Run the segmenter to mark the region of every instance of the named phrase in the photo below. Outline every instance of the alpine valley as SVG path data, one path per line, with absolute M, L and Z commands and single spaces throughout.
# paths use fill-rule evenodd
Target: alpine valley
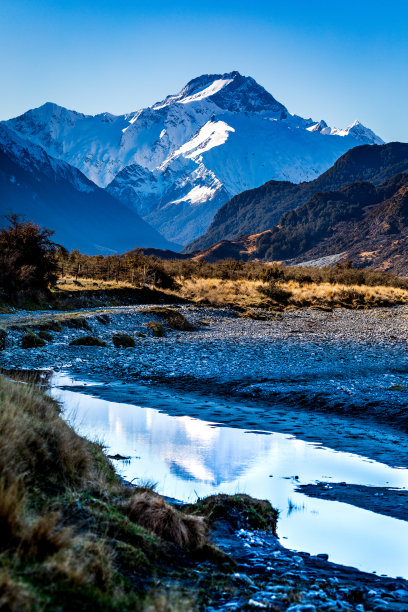
M 15 139 L 24 152 L 24 172 L 42 156 L 53 172 L 52 181 L 55 187 L 55 173 L 82 195 L 89 192 L 109 209 L 116 212 L 126 234 L 131 234 L 126 216 L 134 213 L 133 223 L 147 232 L 142 242 L 135 231 L 133 242 L 116 240 L 106 247 L 123 252 L 130 247 L 147 246 L 164 248 L 187 245 L 206 232 L 218 210 L 236 195 L 272 180 L 296 183 L 314 180 L 332 166 L 340 156 L 350 149 L 363 144 L 375 145 L 384 144 L 380 138 L 357 121 L 345 129 L 330 128 L 324 121 L 315 121 L 292 114 L 252 78 L 233 72 L 225 74 L 204 75 L 192 80 L 176 95 L 171 95 L 150 107 L 119 116 L 106 113 L 90 116 L 49 103 L 3 123 L 0 147 L 4 154 L 6 140 Z M 2 166 L 3 175 L 16 192 L 15 172 Z M 40 220 L 48 226 L 54 225 L 50 210 L 50 220 L 44 213 Z M 69 205 L 56 198 L 55 205 L 63 208 Z M 155 228 L 147 230 L 142 220 Z M 5 201 L 2 195 L 1 207 L 5 209 Z M 103 211 L 98 221 L 104 222 Z

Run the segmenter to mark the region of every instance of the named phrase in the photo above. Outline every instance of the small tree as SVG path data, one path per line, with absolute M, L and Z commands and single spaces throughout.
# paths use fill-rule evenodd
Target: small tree
M 50 240 L 54 232 L 47 229 L 43 229 L 31 222 L 20 221 L 17 215 L 6 216 L 9 223 L 7 228 L 3 228 L 0 232 L 0 296 L 9 301 L 18 301 L 22 299 L 31 299 L 37 301 L 49 293 L 49 288 L 56 284 L 58 267 L 56 256 L 58 245 Z

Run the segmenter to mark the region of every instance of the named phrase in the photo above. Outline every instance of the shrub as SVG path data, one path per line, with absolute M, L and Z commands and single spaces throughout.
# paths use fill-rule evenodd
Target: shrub
M 146 315 L 148 313 L 154 314 L 159 317 L 164 319 L 166 322 L 172 329 L 182 331 L 191 331 L 196 328 L 190 323 L 186 317 L 176 310 L 171 308 L 154 306 L 150 308 L 146 311 Z
M 275 302 L 282 305 L 286 305 L 291 297 L 291 292 L 284 289 L 280 286 L 276 280 L 272 278 L 266 286 L 261 286 L 259 289 L 260 292 Z
M 151 321 L 146 324 L 146 328 L 147 327 L 151 330 L 154 337 L 164 337 L 165 335 L 165 331 L 163 327 L 160 323 L 153 321 Z
M 45 346 L 47 342 L 42 338 L 35 332 L 30 331 L 23 335 L 21 339 L 21 345 L 23 349 L 35 348 Z
M 105 347 L 106 343 L 98 338 L 94 336 L 90 335 L 85 335 L 87 336 L 82 336 L 70 342 L 70 346 L 92 346 Z
M 125 333 L 117 333 L 119 334 L 115 334 L 112 338 L 112 341 L 115 347 L 118 348 L 122 347 L 124 348 L 135 347 L 135 341 L 133 337 Z
M 63 325 L 71 329 L 81 329 L 89 331 L 91 330 L 88 320 L 84 317 L 71 317 L 73 318 L 69 318 L 63 319 Z
M 20 222 L 17 215 L 6 217 L 9 223 L 8 228 L 3 228 L 0 233 L 0 294 L 5 300 L 18 301 L 25 299 L 37 301 L 49 293 L 49 287 L 56 285 L 58 268 L 56 257 L 57 245 L 51 241 L 52 231 L 43 229 L 31 222 Z
M 189 515 L 181 512 L 165 502 L 161 497 L 153 493 L 147 492 L 138 493 L 129 499 L 127 511 L 129 518 L 134 522 L 149 530 L 163 539 L 173 543 L 180 547 L 194 549 L 201 545 L 205 542 L 205 524 L 201 517 Z

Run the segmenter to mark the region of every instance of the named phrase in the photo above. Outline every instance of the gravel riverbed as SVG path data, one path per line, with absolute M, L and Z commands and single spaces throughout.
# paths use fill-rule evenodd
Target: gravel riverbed
M 172 330 L 146 306 L 92 310 L 75 313 L 40 312 L 0 315 L 0 325 L 6 332 L 4 349 L 0 351 L 0 366 L 5 369 L 46 369 L 63 372 L 77 379 L 102 382 L 104 399 L 135 403 L 152 389 L 171 389 L 179 401 L 158 407 L 176 415 L 188 415 L 241 428 L 283 432 L 339 450 L 351 452 L 395 466 L 408 467 L 407 399 L 408 395 L 408 306 L 366 311 L 335 310 L 331 312 L 308 310 L 278 313 L 256 313 L 262 320 L 243 317 L 233 310 L 174 305 L 196 327 L 196 331 L 184 332 Z M 313 612 L 317 610 L 408 610 L 408 586 L 405 580 L 384 578 L 333 564 L 323 556 L 312 556 L 287 550 L 268 534 L 244 531 L 231 532 L 222 527 L 213 534 L 214 542 L 232 555 L 239 564 L 234 579 L 237 585 L 236 596 L 219 600 L 211 609 L 248 609 L 259 608 L 297 612 Z M 376 491 L 370 487 L 350 490 L 334 483 L 329 498 L 369 508 Z M 27 328 L 35 330 L 47 328 L 53 319 L 62 322 L 58 331 L 51 329 L 52 339 L 42 348 L 22 349 L 21 339 Z M 377 501 L 385 514 L 405 518 L 399 491 L 398 514 L 393 513 L 393 492 L 386 489 L 386 500 Z M 72 340 L 90 333 L 105 341 L 106 347 L 69 346 Z M 111 341 L 114 333 L 127 333 L 134 336 L 135 348 L 116 348 Z M 145 324 L 152 320 L 164 324 L 166 337 L 156 338 Z M 206 397 L 224 398 L 221 408 L 214 412 Z M 318 486 L 306 493 L 327 498 L 328 488 Z M 78 317 L 86 318 L 86 330 L 68 321 Z M 92 386 L 90 393 L 98 395 L 98 387 Z M 295 601 L 287 600 L 296 590 Z

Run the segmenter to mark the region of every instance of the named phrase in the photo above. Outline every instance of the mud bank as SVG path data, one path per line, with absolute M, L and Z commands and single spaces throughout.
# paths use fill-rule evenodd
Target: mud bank
M 301 485 L 296 489 L 300 492 L 312 497 L 342 502 L 366 509 L 376 513 L 408 521 L 408 490 L 398 490 L 390 488 L 359 485 L 343 483 L 326 483 L 320 482 L 315 484 L 309 484 Z

